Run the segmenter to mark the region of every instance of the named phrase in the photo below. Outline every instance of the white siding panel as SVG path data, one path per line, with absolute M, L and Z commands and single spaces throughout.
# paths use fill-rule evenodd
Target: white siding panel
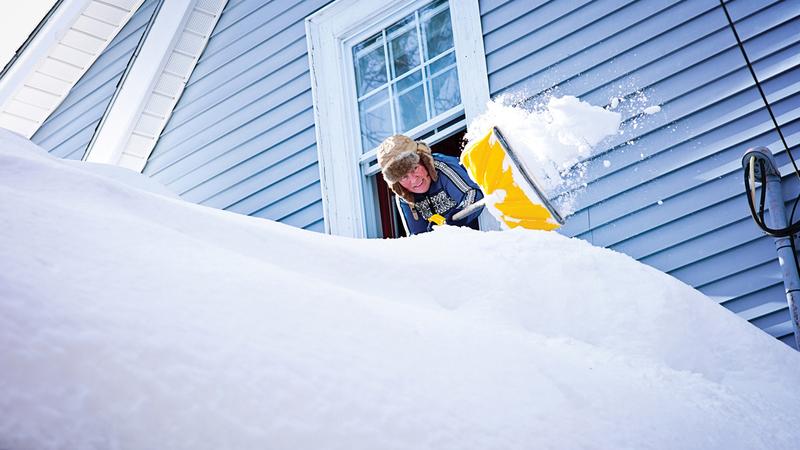
M 49 109 L 54 107 L 62 100 L 58 94 L 45 90 L 32 87 L 26 85 L 21 88 L 15 98 L 16 99 L 21 102 Z
M 170 57 L 165 67 L 165 71 L 178 76 L 185 80 L 190 74 L 194 66 L 195 60 L 196 59 L 191 56 L 175 52 L 173 52 Z
M 100 37 L 86 33 L 84 31 L 72 28 L 65 34 L 62 40 L 63 43 L 72 47 L 88 52 L 95 53 L 101 50 L 105 44 L 105 41 Z
M 150 97 L 147 104 L 145 106 L 144 112 L 153 114 L 157 112 L 166 110 L 170 107 L 174 100 L 172 97 L 159 94 L 155 94 Z
M 0 112 L 0 127 L 11 129 L 27 131 L 29 132 L 33 130 L 38 126 L 38 122 L 24 117 L 14 115 L 4 112 Z
M 217 12 L 218 2 L 215 0 L 198 0 L 196 4 L 195 8 L 210 14 L 216 14 Z M 233 4 L 239 3 L 236 1 L 229 2 Z
M 207 36 L 207 30 L 212 27 L 217 19 L 215 16 L 201 10 L 196 9 L 189 18 L 186 26 L 188 30 L 201 36 Z
M 206 43 L 203 36 L 192 33 L 184 33 L 181 37 L 176 46 L 177 51 L 190 55 L 199 54 L 202 50 Z
M 127 14 L 127 10 L 100 2 L 92 2 L 86 9 L 83 14 L 87 16 L 110 24 L 119 25 L 126 16 Z
M 135 127 L 135 131 L 142 134 L 153 137 L 153 138 L 157 137 L 160 131 L 164 117 L 150 114 L 148 113 L 142 113 Z
M 184 84 L 184 78 L 165 72 L 159 78 L 154 91 L 162 95 L 174 97 L 180 94 Z
M 40 106 L 27 103 L 23 103 L 17 100 L 11 100 L 10 103 L 12 106 L 14 111 L 19 112 L 21 117 L 36 118 L 38 122 L 38 120 L 41 116 L 45 115 L 46 116 L 49 112 L 49 110 Z
M 30 80 L 34 85 L 39 86 L 51 92 L 61 92 L 69 88 L 69 83 L 65 81 L 40 71 L 32 73 Z
M 141 157 L 125 152 L 124 151 L 120 158 L 120 166 L 124 167 L 140 165 L 143 164 L 142 157 Z
M 25 111 L 13 109 L 16 100 L 23 103 L 33 103 L 50 111 L 37 117 L 38 125 L 42 124 L 67 96 L 80 79 L 118 33 L 121 27 L 133 13 L 132 8 L 141 4 L 142 0 L 105 0 L 88 0 L 72 2 L 57 2 L 46 18 L 21 48 L 4 71 L 0 91 L 2 110 L 12 115 L 25 116 Z M 120 10 L 124 13 L 119 22 L 112 22 L 83 13 L 97 2 Z M 31 89 L 53 94 L 56 102 L 31 93 Z M 38 126 L 31 129 L 15 129 L 30 138 L 38 130 Z M 63 83 L 53 83 L 54 79 Z
M 44 60 L 39 68 L 39 71 L 46 74 L 63 79 L 70 79 L 82 76 L 84 67 L 74 64 L 51 58 L 48 58 Z
M 105 110 L 143 32 L 157 4 L 157 0 L 146 0 L 103 52 L 70 91 L 68 95 L 33 135 L 32 140 L 55 155 L 71 159 L 81 159 L 96 127 Z M 121 20 L 126 14 L 124 10 L 93 2 L 84 14 L 101 15 L 110 20 Z M 39 70 L 45 71 L 46 67 Z
M 117 26 L 95 18 L 82 14 L 77 20 L 73 26 L 75 29 L 93 36 L 102 37 L 110 35 L 116 32 Z
M 153 145 L 153 141 L 155 140 L 155 136 L 152 134 L 145 135 L 141 134 L 137 131 L 133 133 L 128 141 L 124 154 L 130 156 L 135 156 L 137 159 L 131 161 L 139 164 L 143 164 L 146 157 Z M 126 167 L 131 167 L 125 164 L 125 161 L 121 161 L 121 166 Z
M 84 69 L 90 65 L 94 59 L 94 55 L 75 48 L 60 44 L 58 44 L 51 53 L 50 56 L 55 59 L 61 61 L 66 61 L 82 69 Z

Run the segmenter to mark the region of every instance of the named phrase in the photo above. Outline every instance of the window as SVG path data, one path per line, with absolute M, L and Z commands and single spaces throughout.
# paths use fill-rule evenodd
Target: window
M 362 152 L 376 147 L 386 137 L 394 134 L 407 132 L 461 105 L 461 100 L 449 7 L 447 1 L 439 0 L 416 11 L 352 47 L 360 125 Z
M 382 201 L 375 177 L 378 172 L 374 149 L 386 137 L 398 132 L 417 138 L 424 137 L 430 144 L 463 130 L 465 123 L 484 109 L 489 97 L 478 2 L 435 0 L 412 0 L 381 2 L 362 0 L 337 0 L 306 19 L 315 119 L 326 230 L 333 234 L 357 237 L 382 236 L 379 205 Z

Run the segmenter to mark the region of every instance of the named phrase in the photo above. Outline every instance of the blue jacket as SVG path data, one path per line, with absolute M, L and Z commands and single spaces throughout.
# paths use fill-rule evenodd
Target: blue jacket
M 426 220 L 435 214 L 439 214 L 444 217 L 448 225 L 467 226 L 477 229 L 477 219 L 484 207 L 477 209 L 461 220 L 455 221 L 451 219 L 454 214 L 475 202 L 483 198 L 483 194 L 475 183 L 469 177 L 464 167 L 460 165 L 458 158 L 437 153 L 433 153 L 434 165 L 438 175 L 437 181 L 433 181 L 428 191 L 423 194 L 414 194 L 414 208 L 418 214 L 416 219 L 412 213 L 410 205 L 400 197 L 396 196 L 397 205 L 402 214 L 404 225 L 409 235 L 426 232 L 432 229 L 433 223 Z

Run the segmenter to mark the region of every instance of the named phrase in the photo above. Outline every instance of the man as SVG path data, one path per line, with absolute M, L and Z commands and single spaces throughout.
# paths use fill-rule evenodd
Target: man
M 465 226 L 478 229 L 478 218 L 483 208 L 478 208 L 459 220 L 453 220 L 453 215 L 482 199 L 483 195 L 479 188 L 468 176 L 465 169 L 460 165 L 457 158 L 440 154 L 432 154 L 430 148 L 424 143 L 415 141 L 404 135 L 396 135 L 388 138 L 382 142 L 377 151 L 377 157 L 384 179 L 395 194 L 397 206 L 401 213 L 404 227 L 408 235 L 430 231 L 433 225 L 446 223 L 450 225 Z

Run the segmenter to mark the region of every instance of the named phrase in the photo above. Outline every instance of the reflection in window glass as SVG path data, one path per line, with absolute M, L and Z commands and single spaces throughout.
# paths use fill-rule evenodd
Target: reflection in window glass
M 421 124 L 427 119 L 426 114 L 426 109 L 417 107 L 425 102 L 424 90 L 421 83 L 406 92 L 400 91 L 396 100 L 396 110 L 398 111 L 399 125 L 400 129 L 409 130 Z
M 359 43 L 352 48 L 363 152 L 367 152 L 374 148 L 385 138 L 393 134 L 406 132 L 459 105 L 461 101 L 454 47 L 450 14 L 447 0 L 436 0 Z
M 434 95 L 433 106 L 434 114 L 437 115 L 447 111 L 461 103 L 460 91 L 458 82 L 458 78 L 456 68 L 454 67 L 441 74 L 437 75 L 430 78 L 429 82 L 431 91 L 437 93 Z
M 426 47 L 426 58 L 430 59 L 454 47 L 451 22 L 449 10 L 440 8 L 444 0 L 440 0 L 422 9 L 421 13 L 424 33 L 426 37 L 425 41 Z
M 418 70 L 404 77 L 397 80 L 395 87 L 397 91 L 403 91 L 414 85 L 418 84 L 422 82 L 422 70 Z
M 435 75 L 444 71 L 451 67 L 455 67 L 456 63 L 455 55 L 452 51 L 442 57 L 437 59 L 430 63 L 428 67 L 429 71 L 429 74 Z
M 369 148 L 373 148 L 379 144 L 386 136 L 390 135 L 393 129 L 392 124 L 390 103 L 388 92 L 388 88 L 384 88 L 359 102 L 359 117 L 361 125 L 361 136 L 363 145 Z
M 414 14 L 413 14 L 388 28 L 386 32 L 387 36 L 390 41 L 390 50 L 391 74 L 393 78 L 401 76 L 410 70 L 420 65 L 419 41 Z
M 379 33 L 356 45 L 353 49 L 354 57 L 356 61 L 356 69 L 357 91 L 359 97 L 383 85 L 387 82 L 387 76 L 386 72 L 383 40 L 383 36 Z

